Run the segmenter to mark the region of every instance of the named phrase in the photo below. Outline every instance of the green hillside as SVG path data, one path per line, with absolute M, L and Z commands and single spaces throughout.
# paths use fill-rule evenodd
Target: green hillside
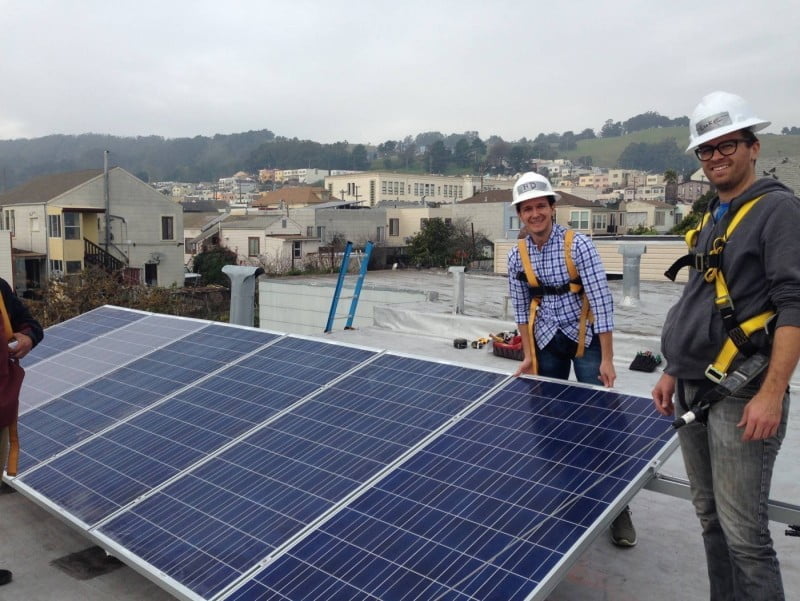
M 682 150 L 688 142 L 688 132 L 686 127 L 671 127 L 667 128 L 655 128 L 636 132 L 619 137 L 601 138 L 578 141 L 577 149 L 560 153 L 565 158 L 574 160 L 580 157 L 592 156 L 593 166 L 611 168 L 616 167 L 618 158 L 628 145 L 632 143 L 641 143 L 654 144 L 668 138 L 673 138 Z M 761 134 L 762 146 L 761 157 L 766 158 L 776 158 L 788 156 L 800 157 L 800 136 L 792 135 Z

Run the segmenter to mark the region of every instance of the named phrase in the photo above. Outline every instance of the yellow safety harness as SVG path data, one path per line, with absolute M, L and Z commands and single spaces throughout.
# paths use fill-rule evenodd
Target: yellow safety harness
M 565 261 L 570 280 L 562 286 L 548 286 L 540 284 L 534 270 L 528 250 L 526 238 L 518 239 L 518 248 L 524 271 L 524 279 L 530 288 L 532 297 L 530 308 L 529 320 L 524 329 L 530 345 L 532 360 L 532 374 L 538 374 L 538 367 L 534 334 L 535 317 L 542 297 L 546 295 L 556 295 L 568 293 L 580 294 L 582 306 L 579 324 L 578 345 L 575 357 L 583 357 L 587 324 L 592 324 L 594 320 L 578 271 L 572 256 L 571 249 L 575 231 L 568 228 L 565 233 L 564 244 Z M 519 279 L 523 279 L 520 274 Z
M 759 350 L 749 338 L 753 333 L 767 328 L 768 322 L 775 314 L 773 310 L 766 311 L 739 323 L 734 313 L 734 303 L 730 296 L 722 269 L 722 254 L 725 246 L 738 225 L 747 214 L 763 197 L 763 195 L 744 203 L 734 214 L 723 235 L 718 237 L 712 242 L 711 249 L 706 253 L 698 253 L 694 252 L 699 234 L 710 218 L 708 210 L 697 227 L 688 231 L 684 237 L 691 253 L 677 260 L 665 273 L 668 278 L 674 281 L 678 271 L 684 266 L 690 266 L 703 273 L 704 281 L 715 284 L 715 306 L 719 311 L 728 334 L 728 338 L 724 343 L 714 362 L 706 368 L 705 373 L 707 378 L 717 383 L 724 379 L 731 364 L 739 351 L 749 357 Z

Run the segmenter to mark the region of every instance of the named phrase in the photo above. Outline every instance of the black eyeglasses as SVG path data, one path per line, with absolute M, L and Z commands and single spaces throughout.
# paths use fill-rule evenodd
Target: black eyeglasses
M 716 145 L 704 145 L 696 148 L 694 151 L 697 157 L 701 161 L 707 161 L 711 159 L 717 150 L 723 156 L 728 156 L 732 155 L 737 151 L 738 145 L 741 141 L 749 145 L 750 141 L 745 139 L 730 139 L 722 142 Z

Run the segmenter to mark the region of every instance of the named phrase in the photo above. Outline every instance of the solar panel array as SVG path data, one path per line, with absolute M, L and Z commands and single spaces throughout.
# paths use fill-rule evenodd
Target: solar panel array
M 182 600 L 503 600 L 544 599 L 601 527 L 607 524 L 675 446 L 668 420 L 656 415 L 649 400 L 597 388 L 531 378 L 514 378 L 505 373 L 243 327 L 147 313 L 106 306 L 48 329 L 43 342 L 28 356 L 19 428 L 22 445 L 19 474 L 11 483 Z

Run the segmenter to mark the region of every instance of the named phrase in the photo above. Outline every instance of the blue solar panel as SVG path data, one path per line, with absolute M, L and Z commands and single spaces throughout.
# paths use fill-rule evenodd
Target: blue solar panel
M 52 457 L 75 444 L 171 394 L 184 386 L 204 377 L 263 345 L 276 339 L 276 335 L 260 331 L 211 324 L 132 362 L 89 383 L 20 416 L 19 423 L 20 438 L 23 442 L 20 458 L 20 473 Z
M 373 356 L 376 352 L 315 341 L 292 339 L 283 339 L 179 392 L 164 402 L 74 449 L 25 476 L 25 484 L 50 499 L 84 523 L 93 524 L 255 427 L 328 382 Z M 125 405 L 118 398 L 101 399 L 102 407 L 94 406 L 102 424 L 107 423 L 107 417 L 118 421 L 129 412 L 118 410 Z M 81 435 L 74 432 L 61 432 L 61 442 L 68 446 L 80 440 Z M 313 377 L 305 377 L 297 368 L 298 362 L 313 373 Z M 52 409 L 74 410 L 72 405 L 60 404 Z M 103 381 L 119 392 L 119 382 Z M 73 423 L 75 418 L 63 418 L 62 423 Z M 247 343 L 264 342 L 257 339 L 251 340 Z M 109 415 L 116 407 L 117 414 Z M 74 391 L 72 397 L 83 391 Z
M 207 322 L 176 319 L 172 317 L 129 312 L 140 319 L 128 322 L 122 319 L 113 320 L 122 324 L 120 328 L 114 330 L 86 328 L 99 334 L 57 354 L 48 351 L 51 336 L 49 328 L 44 342 L 35 348 L 35 352 L 44 347 L 42 353 L 48 355 L 46 359 L 26 368 L 27 374 L 20 398 L 20 413 L 24 413 L 60 395 L 71 388 L 81 386 L 159 348 L 163 347 L 191 333 L 207 326 Z
M 111 552 L 136 565 L 182 599 L 256 600 L 542 600 L 602 523 L 607 523 L 648 476 L 649 468 L 673 448 L 669 421 L 654 414 L 651 401 L 598 388 L 526 378 L 299 337 L 282 336 L 254 329 L 105 307 L 50 329 L 28 366 L 29 407 L 20 420 L 22 454 L 18 487 L 87 532 Z
M 39 345 L 28 354 L 23 361 L 23 365 L 27 368 L 46 358 L 68 350 L 82 343 L 146 317 L 146 313 L 138 312 L 107 306 L 90 311 L 79 316 L 47 328 L 47 343 Z
M 99 528 L 99 532 L 142 558 L 148 564 L 205 598 L 213 596 L 376 475 L 456 414 L 507 377 L 500 374 L 385 354 L 328 387 L 273 422 Z
M 489 399 L 276 561 L 228 598 L 236 601 L 281 599 L 304 600 L 357 599 L 428 600 L 502 599 L 512 601 L 530 598 L 570 551 L 580 543 L 590 525 L 604 515 L 636 474 L 644 473 L 654 458 L 663 453 L 671 422 L 652 413 L 651 400 L 599 390 L 518 378 Z

